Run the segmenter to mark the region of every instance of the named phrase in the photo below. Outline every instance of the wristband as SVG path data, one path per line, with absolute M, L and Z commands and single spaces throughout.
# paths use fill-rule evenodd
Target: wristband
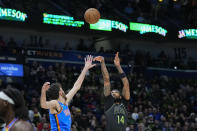
M 126 74 L 124 72 L 120 74 L 120 78 L 122 79 L 126 77 Z

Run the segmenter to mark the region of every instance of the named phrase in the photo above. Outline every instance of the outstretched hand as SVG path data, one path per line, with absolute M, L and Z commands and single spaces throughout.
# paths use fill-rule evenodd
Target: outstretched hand
M 93 56 L 89 55 L 85 58 L 85 68 L 89 69 L 94 67 L 95 65 L 96 67 L 96 64 L 92 64 L 93 58 Z
M 98 56 L 94 58 L 93 61 L 98 61 L 102 63 L 103 61 L 104 63 L 104 57 L 102 56 Z
M 117 52 L 114 59 L 114 63 L 117 67 L 118 66 L 120 65 L 119 52 Z

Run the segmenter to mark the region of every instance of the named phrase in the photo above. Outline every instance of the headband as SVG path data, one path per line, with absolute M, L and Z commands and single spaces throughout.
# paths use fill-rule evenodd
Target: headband
M 0 99 L 4 100 L 11 104 L 15 104 L 13 100 L 2 91 L 0 91 Z

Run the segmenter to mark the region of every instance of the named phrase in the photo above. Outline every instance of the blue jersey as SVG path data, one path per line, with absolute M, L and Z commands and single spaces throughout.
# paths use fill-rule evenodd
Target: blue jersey
M 10 131 L 10 130 L 16 122 L 18 119 L 16 118 L 14 118 L 7 126 L 2 129 L 2 131 Z
M 62 108 L 61 112 L 60 112 L 56 114 L 51 114 L 49 110 L 49 114 L 51 127 L 51 131 L 70 131 L 71 125 L 71 115 L 69 110 L 68 105 L 65 105 L 60 102 L 58 102 Z

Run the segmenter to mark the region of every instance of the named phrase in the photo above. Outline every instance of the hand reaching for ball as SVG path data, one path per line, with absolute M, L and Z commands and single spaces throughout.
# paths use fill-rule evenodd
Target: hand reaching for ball
M 94 58 L 94 61 L 98 61 L 102 63 L 103 61 L 104 63 L 104 57 L 102 56 L 98 56 Z

